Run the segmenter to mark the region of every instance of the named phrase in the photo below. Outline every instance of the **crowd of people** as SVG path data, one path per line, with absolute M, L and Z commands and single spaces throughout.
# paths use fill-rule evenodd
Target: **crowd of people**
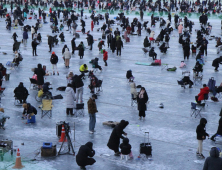
M 67 85 L 65 89 L 66 99 L 66 112 L 67 116 L 74 115 L 73 110 L 77 104 L 84 103 L 83 99 L 84 81 L 87 75 L 90 80 L 89 89 L 92 94 L 87 102 L 89 117 L 89 133 L 94 135 L 95 131 L 97 107 L 96 102 L 98 89 L 101 87 L 102 83 L 94 73 L 98 68 L 102 73 L 103 67 L 99 65 L 99 58 L 92 59 L 90 62 L 94 70 L 90 71 L 86 62 L 78 68 L 79 74 L 75 74 L 71 71 L 70 60 L 77 50 L 79 58 L 83 59 L 88 44 L 89 50 L 93 50 L 95 42 L 93 35 L 94 25 L 99 24 L 99 20 L 106 20 L 97 31 L 100 31 L 102 37 L 97 46 L 99 53 L 103 55 L 104 67 L 107 67 L 108 53 L 112 53 L 119 57 L 124 54 L 122 50 L 126 43 L 130 43 L 130 39 L 135 35 L 141 36 L 146 35 L 141 44 L 155 63 L 158 58 L 155 45 L 156 44 L 161 53 L 166 54 L 170 44 L 171 35 L 175 28 L 178 32 L 178 41 L 183 51 L 183 62 L 189 59 L 191 53 L 196 54 L 196 62 L 193 68 L 194 74 L 198 77 L 203 72 L 204 66 L 204 56 L 207 57 L 208 45 L 208 37 L 211 33 L 212 27 L 208 21 L 207 13 L 221 13 L 221 8 L 217 2 L 197 1 L 192 3 L 191 1 L 175 1 L 171 0 L 170 2 L 157 0 L 156 2 L 148 1 L 125 1 L 127 2 L 119 1 L 112 2 L 106 1 L 89 1 L 85 0 L 76 2 L 67 1 L 64 3 L 55 1 L 51 4 L 55 7 L 78 8 L 88 7 L 92 10 L 90 16 L 91 22 L 84 22 L 83 10 L 80 11 L 80 15 L 71 10 L 49 9 L 50 21 L 50 25 L 53 35 L 47 35 L 47 43 L 49 47 L 50 56 L 49 61 L 52 66 L 52 75 L 60 75 L 57 65 L 60 61 L 58 56 L 52 49 L 58 48 L 59 38 L 61 42 L 66 44 L 61 48 L 65 67 L 70 72 L 66 77 L 67 81 Z M 27 1 L 24 4 L 24 8 L 20 9 L 20 0 L 16 3 L 11 3 L 11 14 L 1 6 L 0 15 L 4 13 L 6 18 L 6 28 L 11 32 L 12 22 L 16 28 L 18 25 L 23 27 L 22 42 L 17 41 L 18 36 L 15 31 L 12 36 L 14 41 L 13 50 L 15 57 L 13 61 L 18 66 L 22 60 L 19 52 L 20 43 L 23 43 L 24 47 L 30 46 L 27 42 L 30 36 L 33 56 L 37 56 L 37 46 L 41 44 L 43 40 L 41 36 L 41 27 L 47 27 L 46 11 L 41 8 L 48 5 L 42 1 L 39 4 L 38 15 L 35 25 L 24 25 L 24 21 L 27 20 L 29 15 L 35 17 L 32 10 L 29 10 Z M 127 137 L 127 133 L 123 131 L 130 122 L 122 120 L 113 130 L 107 144 L 108 148 L 114 151 L 115 156 L 128 155 L 132 158 L 131 146 Z M 147 105 L 149 101 L 148 94 L 144 86 L 140 86 L 140 91 L 137 93 L 137 87 L 134 81 L 134 77 L 130 69 L 125 77 L 129 80 L 131 97 L 137 102 L 139 120 L 145 120 Z M 26 119 L 33 115 L 37 114 L 36 108 L 26 101 L 29 95 L 28 90 L 24 86 L 22 81 L 14 90 L 15 97 L 18 99 L 24 109 L 22 118 Z M 96 161 L 92 158 L 95 154 L 92 141 L 81 146 L 76 157 L 76 163 L 83 169 L 88 165 L 93 165 Z M 46 70 L 46 66 L 39 63 L 33 71 L 33 77 L 36 81 L 39 90 L 43 89 L 43 93 L 52 96 L 50 89 L 50 83 L 44 81 L 44 77 L 50 75 Z M 196 129 L 198 145 L 198 149 L 196 153 L 200 158 L 205 158 L 203 154 L 203 140 L 210 136 L 206 131 L 207 120 L 201 117 L 200 122 Z M 188 13 L 195 12 L 202 14 L 199 18 L 200 29 L 196 31 L 196 45 L 190 41 L 191 37 L 194 33 L 193 28 L 194 22 L 188 19 L 188 17 L 180 18 L 176 13 L 174 16 L 174 26 L 171 17 L 173 17 L 171 12 L 184 12 Z M 219 170 L 222 165 L 222 158 L 219 158 L 219 150 L 214 146 L 210 152 L 210 157 L 206 159 L 204 166 L 204 170 L 210 169 Z M 104 16 L 100 14 L 96 15 L 95 10 L 97 7 L 102 10 L 111 10 L 139 11 L 140 19 L 135 17 L 131 23 L 129 18 L 121 11 L 114 20 L 111 19 L 107 11 Z M 150 20 L 150 28 L 148 25 L 148 21 L 144 21 L 144 13 L 146 10 L 163 12 L 164 11 L 168 12 L 168 16 L 166 20 L 162 17 L 157 17 L 152 14 Z M 198 105 L 202 106 L 201 101 L 205 100 L 210 91 L 209 87 L 204 83 L 199 94 L 194 97 Z M 78 46 L 75 41 L 80 36 L 77 29 L 80 23 L 82 34 L 87 34 L 87 46 L 82 40 Z M 0 127 L 4 128 L 5 120 L 10 117 L 4 114 L 4 109 L 0 107 Z M 73 37 L 70 44 L 72 49 L 70 51 L 63 30 L 66 25 L 67 30 Z M 179 83 L 181 85 L 188 84 L 191 89 L 194 83 L 190 80 L 189 76 L 185 76 Z M 217 133 L 211 136 L 211 140 L 214 141 L 217 135 L 222 135 L 222 122 L 220 117 Z M 0 91 L 5 73 L 5 67 L 0 63 Z M 212 65 L 218 71 L 219 66 L 222 62 L 222 56 L 213 60 Z M 222 84 L 212 91 L 215 100 L 216 94 L 222 92 Z M 157 22 L 160 22 L 160 32 L 155 38 L 156 32 Z M 220 48 L 222 43 L 219 37 L 215 47 Z M 122 31 L 112 25 L 116 22 L 121 27 Z M 86 25 L 91 27 L 91 31 L 85 32 Z M 58 29 L 59 21 L 62 23 Z M 37 6 L 33 1 L 31 4 Z M 107 49 L 104 48 L 107 43 Z M 123 139 L 122 144 L 120 139 Z

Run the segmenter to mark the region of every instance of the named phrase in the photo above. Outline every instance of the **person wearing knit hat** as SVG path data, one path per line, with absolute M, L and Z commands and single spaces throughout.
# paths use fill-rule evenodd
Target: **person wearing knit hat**
M 5 114 L 4 113 L 4 109 L 2 108 L 0 108 L 0 129 L 1 127 L 4 131 L 5 130 L 4 126 L 7 118 L 10 119 L 10 116 L 9 116 Z
M 57 71 L 57 75 L 59 75 L 59 73 L 57 69 L 58 57 L 53 50 L 52 55 L 51 55 L 50 61 L 52 65 L 52 69 L 53 69 L 53 75 L 55 75 L 55 70 Z M 54 70 L 54 69 L 56 69 Z

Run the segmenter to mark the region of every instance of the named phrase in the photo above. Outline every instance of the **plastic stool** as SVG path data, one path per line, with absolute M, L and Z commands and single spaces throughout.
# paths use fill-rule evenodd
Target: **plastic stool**
M 31 120 L 30 118 L 27 119 L 27 123 L 35 123 L 36 122 L 35 119 L 35 115 L 31 116 Z
M 130 158 L 128 157 L 130 156 L 121 154 L 121 159 L 124 159 L 125 157 L 126 161 Z

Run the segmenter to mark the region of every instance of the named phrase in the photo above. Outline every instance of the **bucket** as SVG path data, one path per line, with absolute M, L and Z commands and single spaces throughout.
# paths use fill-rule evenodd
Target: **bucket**
M 9 81 L 10 75 L 11 74 L 6 74 L 5 77 L 5 81 Z

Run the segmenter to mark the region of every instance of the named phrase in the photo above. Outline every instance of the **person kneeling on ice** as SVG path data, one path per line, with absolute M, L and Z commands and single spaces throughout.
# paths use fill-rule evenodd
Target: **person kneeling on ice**
M 24 108 L 23 113 L 23 117 L 22 118 L 24 119 L 29 118 L 35 114 L 36 116 L 37 112 L 37 111 L 35 107 L 34 107 L 29 103 L 26 104 L 25 102 L 22 106 Z
M 5 130 L 4 125 L 5 123 L 7 118 L 10 119 L 10 117 L 4 114 L 4 109 L 2 108 L 0 108 L 0 129 L 1 127 L 4 131 Z
M 91 142 L 87 142 L 86 144 L 81 146 L 79 149 L 78 154 L 76 156 L 76 162 L 80 167 L 81 169 L 86 170 L 85 166 L 89 165 L 93 165 L 96 162 L 95 159 L 91 158 L 95 155 L 95 150 L 93 150 L 93 143 Z
M 132 154 L 131 149 L 132 148 L 130 144 L 129 143 L 129 139 L 128 138 L 124 138 L 123 141 L 124 142 L 120 144 L 121 154 L 124 155 L 129 155 L 130 157 L 131 158 L 132 158 Z
M 204 165 L 203 170 L 221 170 L 222 168 L 222 158 L 219 157 L 220 153 L 221 152 L 219 148 L 215 147 L 212 147 L 210 151 L 210 157 L 208 157 L 205 161 Z

